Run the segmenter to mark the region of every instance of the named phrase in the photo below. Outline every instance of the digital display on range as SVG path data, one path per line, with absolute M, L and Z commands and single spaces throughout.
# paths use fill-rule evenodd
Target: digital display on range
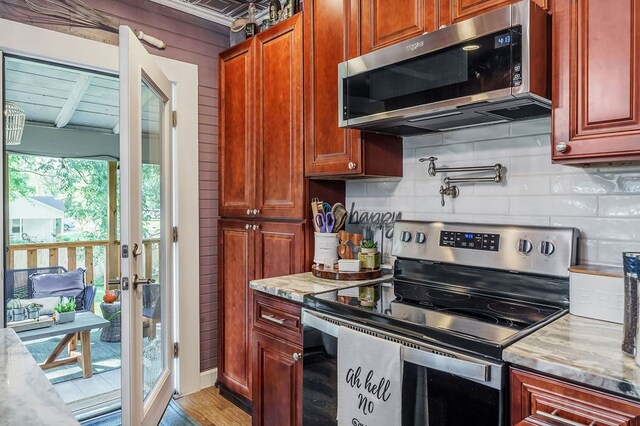
M 496 49 L 502 47 L 509 46 L 511 43 L 511 34 L 512 33 L 509 32 L 495 36 L 495 47 Z
M 500 234 L 477 233 L 448 231 L 440 231 L 440 246 L 447 246 L 457 248 L 491 251 L 499 251 L 499 246 Z

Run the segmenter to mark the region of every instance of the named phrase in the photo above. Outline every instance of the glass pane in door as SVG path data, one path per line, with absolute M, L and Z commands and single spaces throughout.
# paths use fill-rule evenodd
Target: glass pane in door
M 151 282 L 142 284 L 143 340 L 143 396 L 145 400 L 156 384 L 167 363 L 165 347 L 166 334 L 162 328 L 168 326 L 164 320 L 165 283 L 162 263 L 159 255 L 164 236 L 162 231 L 164 223 L 161 211 L 161 185 L 163 142 L 162 137 L 164 101 L 143 79 L 142 86 L 142 166 L 141 217 L 142 221 L 143 263 L 140 269 L 142 276 Z

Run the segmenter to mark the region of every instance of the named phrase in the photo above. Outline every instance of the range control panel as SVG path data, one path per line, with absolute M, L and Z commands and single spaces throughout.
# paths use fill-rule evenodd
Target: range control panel
M 463 265 L 561 277 L 568 277 L 568 267 L 576 263 L 577 245 L 579 232 L 576 228 L 544 227 L 505 225 L 487 225 L 474 223 L 424 222 L 402 220 L 395 222 L 392 251 L 392 255 L 402 258 Z
M 440 238 L 439 245 L 460 248 L 480 250 L 491 251 L 499 251 L 500 234 L 469 232 L 462 232 L 442 230 L 440 233 Z

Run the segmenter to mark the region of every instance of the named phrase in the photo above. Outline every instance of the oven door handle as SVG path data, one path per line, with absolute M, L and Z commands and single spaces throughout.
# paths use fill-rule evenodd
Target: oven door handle
M 490 365 L 482 363 L 459 359 L 448 356 L 435 353 L 406 346 L 401 344 L 401 357 L 403 361 L 408 362 L 428 368 L 445 372 L 461 377 L 482 382 L 487 382 L 491 380 L 490 373 Z M 323 314 L 324 319 L 303 308 L 302 313 L 302 323 L 306 326 L 311 327 L 334 337 L 338 338 L 339 324 L 348 322 Z M 388 333 L 380 331 L 377 333 L 383 336 Z M 335 323 L 328 321 L 324 318 L 332 318 Z M 393 336 L 395 341 L 402 340 Z
M 453 374 L 453 375 L 470 379 L 482 382 L 486 382 L 490 380 L 490 370 L 489 365 L 454 358 L 405 346 L 401 346 L 401 355 L 403 361 L 440 371 Z

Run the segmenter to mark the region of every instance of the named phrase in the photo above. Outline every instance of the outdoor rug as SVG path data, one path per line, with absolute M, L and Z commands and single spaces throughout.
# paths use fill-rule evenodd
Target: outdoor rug
M 199 426 L 201 425 L 192 418 L 179 407 L 172 398 L 160 422 L 160 426 Z M 122 424 L 121 419 L 121 412 L 120 410 L 107 414 L 91 419 L 80 422 L 81 426 L 119 426 Z
M 120 354 L 120 342 L 104 342 L 100 340 L 100 330 L 91 331 L 92 370 L 93 374 L 97 374 L 120 368 L 121 367 Z M 25 344 L 31 354 L 38 363 L 44 362 L 59 342 L 64 337 L 60 336 L 51 338 L 25 342 Z M 54 368 L 44 371 L 51 383 L 54 384 L 76 379 L 82 379 L 82 371 L 79 364 L 74 364 Z M 67 356 L 66 347 L 60 356 L 60 358 Z M 80 344 L 78 343 L 78 349 L 80 349 Z

